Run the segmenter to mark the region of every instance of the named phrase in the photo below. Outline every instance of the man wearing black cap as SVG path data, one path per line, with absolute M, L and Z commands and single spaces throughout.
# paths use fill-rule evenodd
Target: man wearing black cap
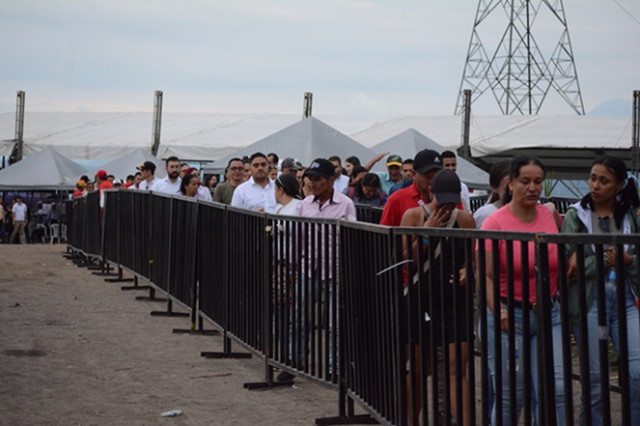
M 294 176 L 297 176 L 298 166 L 293 158 L 289 157 L 283 160 L 280 167 L 282 175 L 283 174 L 290 174 Z
M 138 189 L 145 190 L 154 190 L 154 186 L 160 181 L 154 175 L 156 168 L 155 164 L 150 161 L 146 161 L 141 165 L 135 168 L 140 171 L 142 180 L 139 185 Z
M 305 172 L 304 177 L 309 179 L 312 194 L 308 196 L 300 203 L 299 216 L 304 217 L 356 220 L 356 210 L 352 200 L 334 189 L 335 173 L 335 167 L 328 159 L 319 158 L 314 160 Z M 329 318 L 334 318 L 333 312 L 334 290 L 335 284 L 333 272 L 338 266 L 332 264 L 332 259 L 337 258 L 337 242 L 331 241 L 333 237 L 331 232 L 324 232 L 324 227 L 317 227 L 315 238 L 308 240 L 309 246 L 306 253 L 307 259 L 305 263 L 313 259 L 314 263 L 306 268 L 306 278 L 308 285 L 304 287 L 310 289 L 311 297 L 305 296 L 305 290 L 300 289 L 294 293 L 303 297 L 302 306 L 311 306 L 320 301 L 320 295 L 325 294 L 324 306 L 329 308 Z M 328 324 L 329 356 L 328 370 L 331 375 L 337 363 L 334 359 L 333 334 L 333 322 Z M 307 350 L 306 346 L 300 347 L 301 353 L 293 353 L 294 360 L 298 367 L 304 366 L 305 355 Z M 310 327 L 298 328 L 300 342 L 308 342 L 310 337 L 305 331 L 314 329 Z M 281 374 L 277 379 L 284 382 L 292 377 L 288 374 Z M 311 245 L 312 239 L 320 244 Z M 304 321 L 312 321 L 303 315 Z M 324 247 L 328 247 L 327 254 Z
M 442 162 L 440 156 L 436 151 L 426 149 L 417 153 L 414 159 L 413 167 L 414 171 L 414 181 L 412 185 L 397 191 L 392 194 L 388 199 L 383 212 L 380 224 L 390 226 L 399 226 L 405 211 L 419 205 L 419 201 L 428 202 L 429 200 L 428 189 L 430 185 L 432 177 L 442 168 Z
M 449 366 L 457 366 L 455 336 L 460 342 L 460 376 L 462 384 L 462 399 L 465 416 L 469 420 L 469 387 L 466 368 L 468 361 L 468 343 L 465 338 L 469 335 L 468 325 L 470 312 L 467 308 L 466 297 L 465 243 L 462 239 L 430 237 L 429 244 L 435 249 L 426 251 L 422 254 L 424 261 L 423 265 L 415 265 L 416 269 L 421 269 L 424 273 L 415 276 L 409 283 L 422 285 L 421 292 L 412 292 L 413 296 L 420 294 L 421 305 L 415 299 L 411 305 L 411 313 L 419 318 L 429 318 L 429 322 L 419 322 L 424 326 L 429 327 L 433 342 L 438 346 L 437 367 L 440 396 L 444 398 L 439 401 L 440 416 L 444 418 L 449 415 L 444 412 L 445 403 L 444 382 L 444 359 L 439 353 L 442 348 L 449 351 Z M 448 169 L 443 169 L 435 173 L 423 196 L 431 200 L 426 204 L 409 209 L 404 214 L 400 225 L 404 227 L 449 228 L 458 228 L 475 229 L 475 223 L 470 213 L 456 208 L 461 200 L 460 192 L 461 188 L 460 181 L 456 173 Z M 456 379 L 456 368 L 449 368 L 449 381 L 451 414 L 458 424 L 464 424 L 461 413 L 457 406 Z M 418 244 L 414 237 L 414 243 L 405 247 L 405 257 L 413 259 L 414 264 L 418 258 Z M 418 329 L 410 338 L 419 352 L 419 337 L 420 333 Z M 449 332 L 442 333 L 443 324 L 448 328 Z M 426 259 L 433 253 L 434 259 Z M 423 311 L 417 311 L 420 305 Z

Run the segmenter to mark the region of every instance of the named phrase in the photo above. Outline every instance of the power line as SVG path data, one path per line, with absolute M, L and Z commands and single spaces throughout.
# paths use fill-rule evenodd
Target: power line
M 611 0 L 621 9 L 633 20 L 639 25 L 640 25 L 640 20 L 639 20 L 634 16 L 626 9 L 616 0 Z

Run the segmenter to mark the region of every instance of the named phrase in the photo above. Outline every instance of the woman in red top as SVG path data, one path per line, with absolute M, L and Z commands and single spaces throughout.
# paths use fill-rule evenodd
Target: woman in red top
M 535 249 L 533 242 L 529 242 L 527 264 L 522 265 L 521 242 L 513 242 L 512 270 L 513 280 L 507 278 L 507 242 L 500 239 L 498 247 L 499 275 L 494 276 L 492 256 L 492 240 L 485 240 L 486 262 L 487 326 L 489 368 L 494 379 L 496 370 L 500 369 L 502 373 L 501 385 L 494 383 L 494 389 L 502 388 L 502 424 L 511 424 L 511 405 L 515 403 L 516 422 L 524 403 L 524 374 L 530 375 L 532 407 L 536 407 L 538 391 L 538 368 L 537 355 L 538 333 L 536 329 L 536 305 L 538 301 L 536 292 Z M 544 166 L 537 158 L 523 155 L 512 159 L 509 174 L 510 180 L 504 206 L 488 217 L 482 226 L 483 230 L 541 233 L 558 233 L 555 211 L 539 203 L 545 176 Z M 558 268 L 557 245 L 548 245 L 549 283 L 548 296 L 552 302 L 551 317 L 553 345 L 553 355 L 557 421 L 560 426 L 564 421 L 564 398 L 562 353 L 559 305 L 556 301 Z M 515 353 L 516 400 L 511 402 L 510 391 L 509 352 Z M 508 286 L 513 287 L 514 309 L 511 313 L 507 307 Z M 529 328 L 525 331 L 523 325 L 523 307 L 526 303 L 529 307 Z M 495 311 L 499 312 L 501 335 L 495 335 Z M 521 366 L 524 357 L 530 360 L 530 370 L 526 371 Z M 492 424 L 497 424 L 497 400 L 492 413 Z M 522 286 L 524 279 L 528 279 L 529 289 L 528 294 L 524 294 Z M 499 300 L 494 300 L 493 285 L 499 285 Z M 509 330 L 509 315 L 514 315 L 515 330 Z M 515 347 L 509 348 L 508 335 L 514 333 Z M 528 339 L 529 354 L 524 354 L 523 338 Z M 501 359 L 496 360 L 496 347 L 501 343 Z M 534 411 L 534 424 L 537 424 L 536 414 Z M 523 276 L 526 267 L 528 274 Z

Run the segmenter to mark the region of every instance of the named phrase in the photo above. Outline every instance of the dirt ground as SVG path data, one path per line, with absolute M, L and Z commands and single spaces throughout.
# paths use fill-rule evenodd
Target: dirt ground
M 200 356 L 201 351 L 222 351 L 221 336 L 198 336 L 172 333 L 173 328 L 188 328 L 188 319 L 150 316 L 150 311 L 165 309 L 166 303 L 135 301 L 135 295 L 149 295 L 144 291 L 127 292 L 119 290 L 122 283 L 109 283 L 84 268 L 79 268 L 63 257 L 64 245 L 2 245 L 0 250 L 0 425 L 310 425 L 317 418 L 337 415 L 337 392 L 302 380 L 296 380 L 295 386 L 258 391 L 247 391 L 242 383 L 263 381 L 264 365 L 257 359 L 205 359 Z M 183 411 L 178 417 L 162 417 L 161 413 L 175 409 Z

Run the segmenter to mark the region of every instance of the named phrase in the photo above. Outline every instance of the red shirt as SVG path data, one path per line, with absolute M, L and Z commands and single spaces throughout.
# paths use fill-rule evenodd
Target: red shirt
M 414 183 L 407 187 L 394 192 L 388 199 L 383 212 L 380 222 L 381 225 L 392 226 L 400 226 L 403 215 L 410 208 L 418 207 L 421 199 L 426 203 L 427 202 L 418 190 L 414 181 Z

